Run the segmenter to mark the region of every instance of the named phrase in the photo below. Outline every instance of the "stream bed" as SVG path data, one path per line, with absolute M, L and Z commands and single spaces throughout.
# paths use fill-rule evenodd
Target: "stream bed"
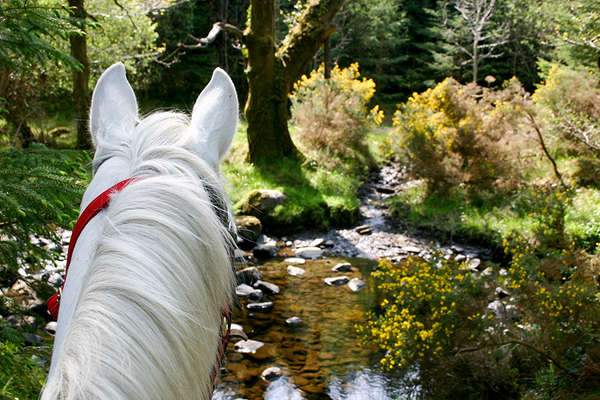
M 374 260 L 358 259 L 327 258 L 316 260 L 307 260 L 305 265 L 296 265 L 306 271 L 303 275 L 295 276 L 288 273 L 287 267 L 293 264 L 280 260 L 268 262 L 258 268 L 266 281 L 276 284 L 281 291 L 276 294 L 267 294 L 260 302 L 273 302 L 273 307 L 262 312 L 248 310 L 247 306 L 250 301 L 242 297 L 240 307 L 233 315 L 233 322 L 242 326 L 249 339 L 265 343 L 257 351 L 249 353 L 236 352 L 235 343 L 243 339 L 235 338 L 228 344 L 225 369 L 213 399 L 337 399 L 384 399 L 412 398 L 411 390 L 401 386 L 399 379 L 392 379 L 376 367 L 382 354 L 372 346 L 359 346 L 360 339 L 355 326 L 365 324 L 366 313 L 374 307 L 375 300 L 369 286 L 373 284 L 369 276 L 376 264 Z M 344 275 L 349 279 L 358 278 L 367 283 L 365 288 L 353 292 L 348 285 L 330 286 L 323 282 L 325 278 Z M 333 272 L 332 267 L 343 262 L 351 263 L 351 272 Z M 261 377 L 265 371 L 278 371 L 273 376 Z

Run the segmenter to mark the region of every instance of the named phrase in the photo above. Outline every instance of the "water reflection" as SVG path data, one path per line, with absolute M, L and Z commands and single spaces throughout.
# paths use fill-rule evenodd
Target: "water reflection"
M 292 399 L 362 399 L 367 400 L 410 399 L 399 390 L 400 385 L 377 369 L 377 363 L 381 356 L 376 348 L 360 346 L 356 326 L 365 322 L 366 312 L 374 308 L 375 300 L 368 288 L 353 293 L 347 286 L 331 287 L 324 283 L 324 278 L 341 274 L 330 271 L 334 265 L 347 260 L 337 259 L 327 259 L 309 262 L 301 267 L 307 271 L 303 276 L 292 276 L 287 273 L 287 263 L 271 262 L 260 268 L 265 280 L 277 284 L 281 290 L 279 294 L 267 296 L 262 301 L 271 301 L 275 304 L 269 312 L 249 312 L 246 307 L 247 299 L 242 299 L 242 308 L 234 316 L 234 322 L 241 325 L 250 339 L 265 342 L 264 346 L 253 354 L 241 354 L 234 351 L 232 345 L 228 346 L 226 371 L 212 400 L 255 399 L 283 400 Z M 369 260 L 351 259 L 353 271 L 342 273 L 350 278 L 362 278 L 368 287 L 373 284 L 369 277 L 375 263 Z M 269 383 L 260 377 L 267 367 L 280 367 L 283 376 Z M 301 318 L 303 323 L 297 325 L 286 324 L 286 320 L 294 316 Z

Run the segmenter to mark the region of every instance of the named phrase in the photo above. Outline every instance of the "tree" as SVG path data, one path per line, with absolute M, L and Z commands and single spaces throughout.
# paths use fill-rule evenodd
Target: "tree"
M 536 4 L 537 17 L 546 22 L 547 29 L 545 33 L 554 46 L 553 58 L 558 61 L 574 67 L 595 67 L 600 68 L 600 0 L 576 0 L 570 1 L 550 0 Z
M 472 82 L 478 82 L 480 62 L 485 59 L 501 57 L 502 53 L 499 48 L 508 42 L 508 36 L 506 32 L 507 23 L 498 24 L 493 18 L 498 5 L 496 0 L 452 0 L 443 2 L 442 11 L 442 23 L 445 28 L 446 41 L 457 51 L 467 58 L 462 63 L 472 65 Z
M 82 149 L 90 149 L 92 146 L 91 137 L 87 129 L 88 113 L 91 103 L 91 99 L 89 90 L 90 64 L 87 52 L 87 48 L 86 23 L 87 13 L 84 6 L 84 0 L 68 0 L 68 4 L 70 8 L 70 15 L 80 23 L 81 32 L 74 32 L 69 37 L 71 54 L 80 64 L 81 68 L 73 68 L 72 72 L 73 76 L 73 101 L 75 108 L 77 137 L 77 148 Z
M 246 74 L 248 82 L 248 97 L 244 110 L 248 125 L 249 161 L 255 163 L 274 157 L 293 157 L 299 153 L 291 139 L 287 124 L 289 115 L 288 108 L 288 96 L 294 84 L 306 70 L 318 49 L 334 30 L 333 19 L 345 0 L 309 0 L 296 25 L 292 27 L 279 46 L 276 40 L 275 15 L 275 5 L 273 0 L 251 0 L 249 24 L 244 31 L 223 21 L 215 23 L 206 38 L 197 39 L 197 44 L 186 47 L 194 48 L 203 47 L 215 41 L 221 31 L 237 36 L 247 49 L 247 63 Z
M 37 1 L 17 0 L 5 0 L 0 5 L 0 111 L 4 111 L 4 117 L 13 127 L 15 131 L 15 137 L 19 137 L 23 147 L 28 147 L 33 139 L 33 134 L 27 120 L 33 110 L 28 101 L 28 95 L 34 94 L 36 87 L 31 83 L 32 77 L 31 71 L 35 66 L 46 65 L 49 60 L 61 61 L 75 68 L 79 67 L 76 61 L 65 52 L 53 44 L 52 38 L 59 38 L 64 39 L 73 32 L 77 32 L 77 28 L 70 21 L 66 12 L 60 7 L 44 4 Z

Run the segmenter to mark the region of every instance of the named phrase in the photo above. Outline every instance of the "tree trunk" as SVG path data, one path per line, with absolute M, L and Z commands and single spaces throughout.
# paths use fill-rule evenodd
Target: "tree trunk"
M 472 71 L 473 75 L 473 83 L 477 83 L 478 73 L 478 67 L 479 57 L 478 52 L 479 48 L 478 44 L 478 40 L 475 39 L 473 43 L 473 67 Z
M 289 157 L 297 154 L 297 150 L 291 139 L 287 125 L 288 116 L 287 105 L 290 86 L 285 77 L 285 69 L 280 59 L 275 58 L 274 5 L 273 1 L 255 0 L 251 2 L 252 12 L 250 25 L 245 33 L 245 40 L 248 50 L 248 56 L 247 77 L 249 86 L 248 97 L 244 111 L 248 122 L 247 134 L 249 146 L 249 161 L 255 163 L 275 157 Z
M 77 148 L 82 149 L 88 149 L 92 147 L 91 138 L 88 129 L 88 114 L 90 106 L 90 92 L 89 88 L 90 66 L 89 59 L 87 53 L 87 42 L 85 34 L 71 34 L 69 38 L 71 50 L 71 54 L 81 65 L 81 70 L 73 69 L 73 99 L 76 115 L 77 137 Z M 81 25 L 81 29 L 85 32 L 85 19 L 87 15 L 84 6 L 84 0 L 68 0 L 71 16 L 78 19 Z

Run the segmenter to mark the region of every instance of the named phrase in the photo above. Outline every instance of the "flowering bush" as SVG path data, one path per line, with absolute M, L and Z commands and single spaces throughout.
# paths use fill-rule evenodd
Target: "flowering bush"
M 527 140 L 529 130 L 525 123 L 526 115 L 523 111 L 524 90 L 516 79 L 509 81 L 503 90 L 495 91 L 472 84 L 462 85 L 450 77 L 434 87 L 420 94 L 415 94 L 395 112 L 393 121 L 396 131 L 389 141 L 390 147 L 398 152 L 406 154 L 410 161 L 412 174 L 416 177 L 426 180 L 430 192 L 445 192 L 451 187 L 463 184 L 474 189 L 505 186 L 512 186 L 520 182 L 520 164 L 524 154 L 531 146 L 522 144 Z
M 290 97 L 292 104 L 292 115 L 293 121 L 297 126 L 301 141 L 308 147 L 338 155 L 347 158 L 354 158 L 357 150 L 363 153 L 367 150 L 363 140 L 368 129 L 381 124 L 384 116 L 383 111 L 376 105 L 372 108 L 367 107 L 369 102 L 375 93 L 375 84 L 373 80 L 360 77 L 359 66 L 357 62 L 346 68 L 341 68 L 336 65 L 331 71 L 330 79 L 324 79 L 324 64 L 311 72 L 310 76 L 304 75 L 294 86 L 294 90 Z
M 458 391 L 466 398 L 465 390 L 481 394 L 487 392 L 495 395 L 529 391 L 572 391 L 576 386 L 582 390 L 600 390 L 600 293 L 596 279 L 600 271 L 592 257 L 571 247 L 539 257 L 538 250 L 523 240 L 505 241 L 505 253 L 512 258 L 505 268 L 487 268 L 484 273 L 472 269 L 468 264 L 447 260 L 439 255 L 428 261 L 412 258 L 401 265 L 394 266 L 384 260 L 373 275 L 381 309 L 368 315 L 367 325 L 357 327 L 366 342 L 374 342 L 385 352 L 380 364 L 386 370 L 406 370 L 418 366 L 421 377 L 436 381 L 436 386 L 421 381 L 424 390 L 445 391 L 436 393 L 437 398 L 456 398 Z
M 480 329 L 479 310 L 482 306 L 483 282 L 475 278 L 465 263 L 455 263 L 439 257 L 430 262 L 411 257 L 404 265 L 394 266 L 385 260 L 380 263 L 378 271 L 372 274 L 383 299 L 380 303 L 382 314 L 370 313 L 367 326 L 357 328 L 364 334 L 365 341 L 369 342 L 373 341 L 386 352 L 380 363 L 385 369 L 410 368 L 416 361 L 448 356 L 465 338 L 463 333 Z

